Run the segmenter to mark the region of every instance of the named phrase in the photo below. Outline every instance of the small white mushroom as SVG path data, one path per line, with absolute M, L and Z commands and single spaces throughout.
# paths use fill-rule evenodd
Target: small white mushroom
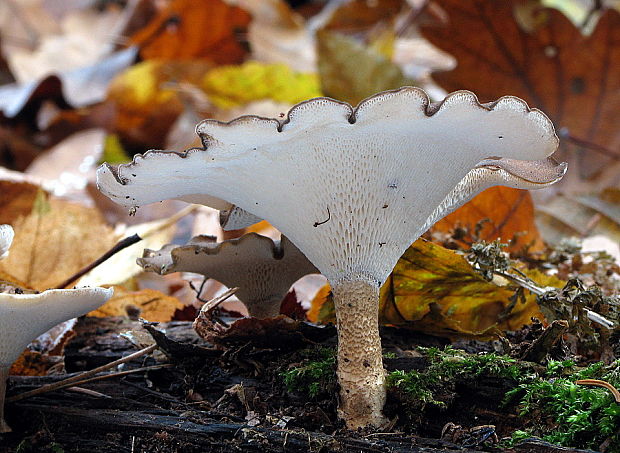
M 166 245 L 160 251 L 145 250 L 143 258 L 137 260 L 144 269 L 164 274 L 175 272 L 193 272 L 212 278 L 229 287 L 239 287 L 236 294 L 246 306 L 250 315 L 257 318 L 266 318 L 276 316 L 280 313 L 280 304 L 292 285 L 303 276 L 318 272 L 315 266 L 289 241 L 285 237 L 275 242 L 270 238 L 254 233 L 249 233 L 240 238 L 217 243 L 194 237 L 186 246 Z
M 118 203 L 131 207 L 189 194 L 204 193 L 224 199 L 271 223 L 292 241 L 329 280 L 333 290 L 338 328 L 338 376 L 341 392 L 339 413 L 349 428 L 382 425 L 385 421 L 382 411 L 386 393 L 378 324 L 378 291 L 401 255 L 433 222 L 453 210 L 486 187 L 499 184 L 528 188 L 544 187 L 560 179 L 566 168 L 545 159 L 557 149 L 558 140 L 551 122 L 540 110 L 530 109 L 524 101 L 514 97 L 503 97 L 490 104 L 480 104 L 474 94 L 463 90 L 449 95 L 442 103 L 431 105 L 425 91 L 409 87 L 377 94 L 360 103 L 354 110 L 349 104 L 325 98 L 309 100 L 293 107 L 284 121 L 248 116 L 225 123 L 207 119 L 196 127 L 205 149 L 192 149 L 181 155 L 151 151 L 116 169 L 104 165 L 98 171 L 99 190 Z
M 4 419 L 4 404 L 6 385 L 10 367 L 32 340 L 62 322 L 87 313 L 97 308 L 107 301 L 113 294 L 113 289 L 96 288 L 89 288 L 50 290 L 36 294 L 0 294 L 0 433 L 11 432 Z
M 9 225 L 0 225 L 0 259 L 4 258 L 8 255 L 9 249 L 11 245 L 14 238 L 14 232 L 13 228 Z

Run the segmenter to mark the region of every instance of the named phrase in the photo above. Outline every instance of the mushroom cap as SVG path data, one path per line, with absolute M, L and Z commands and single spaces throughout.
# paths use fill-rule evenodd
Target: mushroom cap
M 407 87 L 377 94 L 363 101 L 354 109 L 348 104 L 326 98 L 313 99 L 293 106 L 284 122 L 247 115 L 227 123 L 207 119 L 196 127 L 205 148 L 190 150 L 183 154 L 151 152 L 135 157 L 133 163 L 113 169 L 105 165 L 98 170 L 98 183 L 101 191 L 115 201 L 126 206 L 135 206 L 190 193 L 204 193 L 224 199 L 269 222 L 291 239 L 333 284 L 350 279 L 364 279 L 379 284 L 383 283 L 406 248 L 426 229 L 429 219 L 457 207 L 463 197 L 454 195 L 455 187 L 472 189 L 469 199 L 480 189 L 499 183 L 517 187 L 543 187 L 556 181 L 532 176 L 527 181 L 510 172 L 518 167 L 513 160 L 542 161 L 527 167 L 532 175 L 557 148 L 558 140 L 551 122 L 543 113 L 515 97 L 507 96 L 489 104 L 480 104 L 473 92 L 459 91 L 451 94 L 441 103 L 431 105 L 425 92 L 417 88 Z M 511 159 L 496 171 L 484 161 L 488 160 Z M 474 177 L 468 172 L 481 164 L 485 166 Z M 479 182 L 489 177 L 490 184 Z M 471 179 L 481 178 L 475 185 Z
M 251 314 L 253 304 L 270 301 L 281 302 L 293 283 L 305 275 L 318 272 L 317 268 L 284 236 L 279 242 L 255 233 L 249 233 L 240 238 L 217 243 L 195 238 L 184 246 L 166 245 L 160 251 L 145 250 L 143 258 L 138 259 L 138 264 L 145 269 L 164 274 L 175 272 L 191 272 L 201 274 L 214 279 L 229 287 L 239 287 L 236 293 L 240 300 L 247 303 Z
M 4 258 L 8 255 L 10 247 L 14 238 L 14 231 L 11 225 L 3 224 L 5 225 L 0 225 L 0 259 Z
M 36 294 L 0 294 L 0 366 L 10 366 L 33 339 L 44 333 L 56 325 L 67 320 L 87 313 L 97 308 L 108 300 L 113 295 L 113 289 L 94 288 L 51 290 Z

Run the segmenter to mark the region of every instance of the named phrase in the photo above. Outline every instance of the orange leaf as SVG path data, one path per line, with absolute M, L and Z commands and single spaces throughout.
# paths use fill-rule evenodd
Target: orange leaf
M 158 58 L 171 59 L 205 58 L 216 64 L 234 64 L 242 61 L 247 51 L 239 42 L 238 34 L 245 33 L 252 17 L 245 10 L 228 4 L 222 0 L 173 0 L 168 7 L 161 11 L 151 22 L 132 37 L 131 42 L 141 47 L 140 55 L 144 59 Z
M 498 186 L 486 190 L 454 212 L 438 222 L 432 227 L 434 231 L 448 232 L 457 227 L 463 227 L 473 233 L 477 223 L 484 219 L 489 219 L 483 223 L 479 235 L 481 240 L 492 241 L 498 239 L 503 242 L 513 241 L 508 250 L 517 251 L 531 243 L 530 251 L 540 251 L 544 246 L 534 220 L 534 209 L 532 200 L 528 191 Z M 467 248 L 469 244 L 461 243 L 462 247 Z

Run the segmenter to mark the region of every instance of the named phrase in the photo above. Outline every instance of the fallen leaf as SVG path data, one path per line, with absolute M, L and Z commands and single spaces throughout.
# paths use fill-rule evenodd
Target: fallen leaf
M 0 271 L 5 272 L 26 283 L 29 287 L 39 290 L 43 290 L 54 287 L 99 257 L 116 242 L 112 229 L 106 225 L 101 216 L 96 210 L 82 206 L 54 199 L 49 200 L 41 190 L 35 199 L 31 213 L 12 222 L 15 232 L 15 237 L 8 257 L 0 263 Z
M 103 147 L 105 132 L 101 129 L 90 129 L 73 134 L 39 156 L 30 164 L 25 173 L 39 178 L 44 181 L 44 187 L 56 196 L 83 202 L 88 202 L 89 198 L 84 191 L 85 187 L 96 180 L 96 167 L 103 154 Z
M 497 186 L 486 190 L 454 212 L 439 221 L 432 227 L 432 231 L 450 232 L 459 227 L 465 228 L 471 234 L 475 233 L 477 223 L 486 219 L 489 221 L 481 223 L 478 238 L 490 242 L 498 239 L 505 244 L 512 240 L 507 250 L 517 252 L 530 244 L 529 251 L 539 251 L 543 249 L 544 245 L 535 223 L 533 201 L 528 191 Z M 470 243 L 456 240 L 465 249 L 469 248 Z
M 117 286 L 113 297 L 100 308 L 88 314 L 89 316 L 100 317 L 111 317 L 116 316 L 129 317 L 136 320 L 139 317 L 151 322 L 168 322 L 172 320 L 174 313 L 178 310 L 182 310 L 186 307 L 176 298 L 152 289 L 145 289 L 138 291 L 129 291 Z
M 9 374 L 13 376 L 46 376 L 54 369 L 60 370 L 64 369 L 64 357 L 60 356 L 54 356 L 27 349 L 28 350 L 24 350 L 17 360 L 11 365 Z
M 569 174 L 578 175 L 584 179 L 594 179 L 601 171 L 620 158 L 620 128 L 616 127 L 620 108 L 620 14 L 611 8 L 604 11 L 591 34 L 585 35 L 559 11 L 554 9 L 534 9 L 538 25 L 530 32 L 521 27 L 512 14 L 516 1 L 475 0 L 464 2 L 457 0 L 438 0 L 438 4 L 445 9 L 449 17 L 447 24 L 422 26 L 422 34 L 432 43 L 457 58 L 457 66 L 452 71 L 434 74 L 433 78 L 446 90 L 468 89 L 476 93 L 482 101 L 489 101 L 507 94 L 518 96 L 549 115 L 559 132 L 563 130 L 585 141 L 615 151 L 614 158 L 588 148 L 564 139 L 556 158 L 569 161 Z
M 107 97 L 107 101 L 115 106 L 116 112 L 113 129 L 120 137 L 142 147 L 151 147 L 158 148 L 164 142 L 169 129 L 177 117 L 183 112 L 184 106 L 182 100 L 174 86 L 182 83 L 186 83 L 193 86 L 199 86 L 203 77 L 210 65 L 202 61 L 178 61 L 148 60 L 132 66 L 121 73 L 111 82 Z
M 300 73 L 292 71 L 289 67 L 283 64 L 265 64 L 251 61 L 238 66 L 223 66 L 212 69 L 205 76 L 200 87 L 207 93 L 211 102 L 220 108 L 229 108 L 234 107 L 258 100 L 269 99 L 280 103 L 295 104 L 310 98 L 321 96 L 318 76 L 314 74 Z
M 377 92 L 415 84 L 412 80 L 405 77 L 400 68 L 384 56 L 358 42 L 353 38 L 325 30 L 319 30 L 317 34 L 318 64 L 322 91 L 328 96 L 356 105 L 362 100 Z
M 426 332 L 434 335 L 451 336 L 477 336 L 488 337 L 497 329 L 504 331 L 515 330 L 529 323 L 532 317 L 544 319 L 533 295 L 526 296 L 526 303 L 518 303 L 504 320 L 503 315 L 514 292 L 508 288 L 487 281 L 473 269 L 463 256 L 430 242 L 420 239 L 409 248 L 398 262 L 391 275 L 380 290 L 380 323 Z M 320 322 L 334 322 L 333 301 L 325 297 L 326 290 L 322 289 L 312 303 L 308 318 Z
M 307 27 L 302 17 L 293 10 L 285 0 L 238 0 L 238 5 L 251 13 L 252 19 L 248 31 L 248 39 L 252 53 L 252 58 L 265 63 L 284 63 L 293 70 L 303 72 L 316 72 L 316 53 L 312 31 Z
M 135 61 L 136 51 L 135 47 L 124 50 L 114 53 L 91 66 L 61 72 L 49 75 L 41 79 L 28 82 L 0 86 L 0 110 L 6 117 L 11 118 L 15 117 L 31 104 L 39 103 L 46 98 L 66 103 L 73 107 L 82 107 L 96 103 L 104 99 L 110 82 L 115 75 Z
M 8 179 L 0 172 L 0 224 L 13 224 L 18 218 L 29 215 L 32 210 L 33 205 L 38 193 L 42 190 L 40 186 L 32 182 L 28 182 L 25 178 L 13 179 Z
M 94 8 L 74 8 L 56 20 L 49 18 L 49 22 L 55 22 L 58 28 L 52 32 L 39 32 L 34 46 L 15 45 L 6 49 L 8 62 L 18 82 L 24 83 L 34 80 L 41 79 L 50 74 L 65 72 L 94 65 L 103 59 L 113 50 L 123 26 L 124 16 L 123 10 L 116 5 L 109 4 L 100 9 Z M 38 28 L 40 23 L 37 21 L 31 25 Z M 14 12 L 19 15 L 19 11 Z
M 403 0 L 376 0 L 372 1 L 362 0 L 349 0 L 340 4 L 332 13 L 323 28 L 327 30 L 336 31 L 342 33 L 359 34 L 375 27 L 379 24 L 393 23 L 397 15 L 407 6 L 407 2 Z
M 131 42 L 140 47 L 140 56 L 144 59 L 177 59 L 200 58 L 206 59 L 216 64 L 231 64 L 240 63 L 248 52 L 240 43 L 239 35 L 246 32 L 251 19 L 250 15 L 240 7 L 232 6 L 221 0 L 172 0 L 149 24 L 132 36 Z
M 602 235 L 620 243 L 620 221 L 619 217 L 620 203 L 605 199 L 605 194 L 618 189 L 609 189 L 609 191 L 598 195 L 594 194 L 583 195 L 560 194 L 543 204 L 537 206 L 537 222 L 543 235 L 549 243 L 558 244 L 563 238 L 573 236 L 584 238 L 597 235 Z

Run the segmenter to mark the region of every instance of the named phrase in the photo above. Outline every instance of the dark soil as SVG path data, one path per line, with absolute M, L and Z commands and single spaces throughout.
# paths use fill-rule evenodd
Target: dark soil
M 92 382 L 79 387 L 91 391 L 59 390 L 7 405 L 7 420 L 14 432 L 0 438 L 0 452 L 224 452 L 243 451 L 279 452 L 290 451 L 325 452 L 458 452 L 487 451 L 550 452 L 579 451 L 530 440 L 509 449 L 501 449 L 497 441 L 523 425 L 514 407 L 502 407 L 505 392 L 516 386 L 512 379 L 482 376 L 457 381 L 436 398 L 445 403 L 445 407 L 430 405 L 416 407 L 402 392 L 391 390 L 385 411 L 394 423 L 382 432 L 347 432 L 337 418 L 336 384 L 326 383 L 314 399 L 302 390 L 289 391 L 281 375 L 289 369 L 306 364 L 314 352 L 335 347 L 336 339 L 333 327 L 321 328 L 298 341 L 288 339 L 277 344 L 277 333 L 267 346 L 258 346 L 252 342 L 233 342 L 217 349 L 201 340 L 186 321 L 157 326 L 166 336 L 159 334 L 158 343 L 168 356 L 159 353 L 125 364 L 124 370 L 170 361 L 170 367 Z M 80 321 L 74 338 L 65 349 L 65 363 L 68 374 L 91 369 L 136 351 L 135 347 L 117 334 L 130 330 L 143 330 L 139 323 L 118 319 L 85 318 Z M 417 346 L 445 346 L 446 340 L 385 329 L 382 334 L 385 351 L 392 353 L 384 360 L 387 370 L 422 370 L 429 364 L 424 356 L 407 353 Z M 42 377 L 14 377 L 10 379 L 8 397 L 67 377 L 61 375 Z M 463 345 L 472 351 L 493 349 L 489 343 L 470 342 Z

